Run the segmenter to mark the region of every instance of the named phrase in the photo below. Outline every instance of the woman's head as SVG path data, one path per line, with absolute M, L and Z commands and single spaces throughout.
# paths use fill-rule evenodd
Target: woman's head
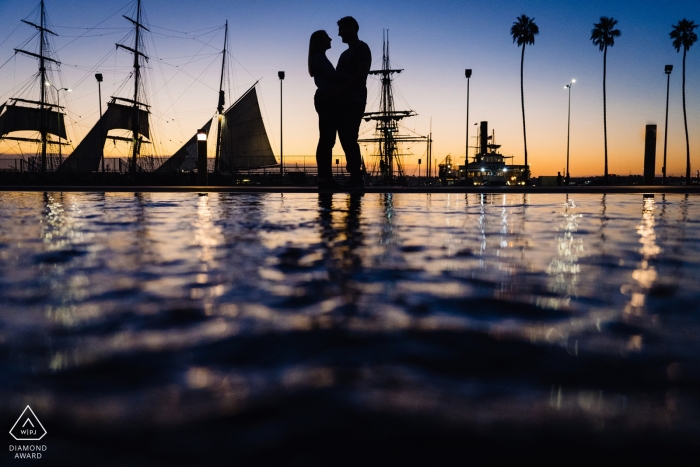
M 309 74 L 313 77 L 313 72 L 311 68 L 311 61 L 313 56 L 318 53 L 323 53 L 331 47 L 331 39 L 324 29 L 313 32 L 310 38 L 309 46 L 308 67 Z

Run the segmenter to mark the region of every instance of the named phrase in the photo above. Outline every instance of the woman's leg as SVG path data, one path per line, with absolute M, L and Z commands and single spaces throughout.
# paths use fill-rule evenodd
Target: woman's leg
M 315 100 L 315 105 L 319 118 L 319 139 L 316 152 L 316 158 L 318 170 L 318 178 L 321 180 L 332 180 L 332 150 L 335 144 L 336 136 L 336 128 L 334 114 L 329 105 L 320 104 Z

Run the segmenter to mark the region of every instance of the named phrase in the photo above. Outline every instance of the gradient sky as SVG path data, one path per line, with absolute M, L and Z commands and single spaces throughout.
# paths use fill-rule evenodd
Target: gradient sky
M 520 97 L 520 50 L 513 42 L 508 30 L 521 13 L 534 18 L 541 32 L 525 53 L 525 97 L 528 137 L 528 153 L 533 175 L 554 175 L 566 165 L 567 93 L 563 86 L 575 77 L 571 106 L 571 176 L 602 174 L 604 160 L 602 79 L 603 55 L 590 41 L 591 29 L 602 15 L 615 17 L 622 35 L 608 52 L 607 101 L 610 174 L 642 173 L 645 124 L 658 123 L 657 174 L 662 166 L 666 80 L 664 64 L 674 64 L 670 87 L 668 175 L 685 173 L 685 143 L 681 97 L 682 52 L 677 54 L 668 35 L 672 25 L 684 17 L 700 23 L 700 2 L 693 0 L 663 2 L 642 0 L 518 1 L 387 1 L 383 0 L 333 1 L 236 1 L 202 0 L 198 2 L 143 0 L 148 22 L 152 26 L 148 52 L 153 56 L 148 76 L 160 154 L 170 154 L 213 114 L 216 107 L 223 29 L 203 34 L 229 20 L 231 53 L 235 59 L 228 104 L 258 79 L 263 114 L 275 155 L 279 155 L 280 127 L 278 70 L 284 70 L 284 155 L 314 155 L 317 138 L 317 120 L 312 99 L 315 87 L 305 68 L 309 35 L 317 29 L 326 29 L 334 40 L 328 55 L 334 64 L 345 47 L 337 36 L 336 20 L 350 14 L 360 22 L 360 38 L 369 44 L 373 54 L 373 68 L 381 67 L 382 29 L 389 29 L 392 65 L 406 70 L 395 79 L 396 109 L 414 109 L 419 116 L 406 120 L 403 125 L 419 134 L 428 134 L 432 120 L 434 161 L 441 161 L 448 154 L 463 160 L 465 153 L 466 94 L 465 68 L 473 69 L 470 99 L 470 131 L 473 145 L 477 121 L 488 120 L 503 154 L 515 156 L 514 163 L 523 163 L 523 142 Z M 115 51 L 114 44 L 129 34 L 129 23 L 120 16 L 133 12 L 133 1 L 97 2 L 85 0 L 46 0 L 47 13 L 59 36 L 52 39 L 62 63 L 62 85 L 75 90 L 67 96 L 69 115 L 74 122 L 72 139 L 78 142 L 97 120 L 97 88 L 91 68 L 107 57 L 98 70 L 104 74 L 103 101 L 115 92 L 115 86 L 130 72 L 130 54 Z M 10 61 L 0 69 L 0 100 L 10 98 L 14 87 L 36 71 L 36 60 L 12 54 L 35 32 L 21 23 L 38 3 L 0 0 L 0 64 Z M 688 52 L 686 76 L 687 107 L 693 173 L 700 168 L 700 42 Z M 424 145 L 415 144 L 405 162 L 409 175 L 420 156 L 425 164 Z M 368 111 L 377 109 L 379 83 L 370 77 Z M 0 144 L 0 153 L 8 153 L 9 146 Z M 371 124 L 362 129 L 371 136 Z M 339 143 L 333 152 L 343 154 Z M 370 145 L 362 153 L 372 154 Z M 85 30 L 96 25 L 103 29 Z

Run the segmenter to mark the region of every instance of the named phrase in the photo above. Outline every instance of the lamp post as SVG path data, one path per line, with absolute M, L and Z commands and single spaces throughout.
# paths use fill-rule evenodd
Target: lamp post
M 101 146 L 100 144 L 101 152 L 101 162 L 102 172 L 105 173 L 104 149 L 104 144 L 102 126 L 102 119 L 101 121 L 102 116 L 101 95 L 101 83 L 103 80 L 103 74 L 99 73 L 94 74 L 98 84 L 98 88 L 99 110 L 100 116 L 99 120 L 100 124 L 100 138 Z
M 470 78 L 472 74 L 472 69 L 465 69 L 465 76 L 467 79 L 467 95 L 466 118 L 466 135 L 465 158 L 465 167 L 469 164 L 468 159 L 469 137 L 468 131 L 469 127 L 469 90 Z
M 666 106 L 665 127 L 664 150 L 663 162 L 662 175 L 662 183 L 664 186 L 666 182 L 667 166 L 667 161 L 666 157 L 667 153 L 667 145 L 668 123 L 668 117 L 669 97 L 670 75 L 673 69 L 673 65 L 665 65 L 665 73 L 667 76 L 667 93 Z
M 283 115 L 282 108 L 283 110 L 282 90 L 283 92 L 282 84 L 285 77 L 285 71 L 278 71 L 278 75 L 280 82 L 280 172 L 281 184 L 284 184 L 283 171 L 284 173 L 283 154 Z
M 569 165 L 570 143 L 570 125 L 571 91 L 571 86 L 577 81 L 573 78 L 568 85 L 565 85 L 565 88 L 568 89 L 568 112 L 567 135 L 567 150 L 566 169 L 565 182 L 568 187 L 570 179 Z
M 45 85 L 49 86 L 55 89 L 57 93 L 57 100 L 58 114 L 60 115 L 60 91 L 72 92 L 72 90 L 68 88 L 57 88 L 52 84 L 46 80 Z M 59 144 L 58 142 L 59 150 L 59 161 L 63 162 L 62 161 L 62 145 L 60 141 L 60 136 L 59 134 Z M 60 135 L 60 118 L 59 116 L 57 132 L 58 131 Z
M 205 187 L 208 183 L 207 154 L 207 132 L 203 129 L 197 130 L 197 157 L 198 161 L 197 165 L 198 171 L 198 184 Z

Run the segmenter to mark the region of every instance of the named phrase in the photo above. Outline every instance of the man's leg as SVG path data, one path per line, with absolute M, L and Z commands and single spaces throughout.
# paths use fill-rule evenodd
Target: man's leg
M 338 136 L 346 156 L 347 163 L 346 168 L 353 178 L 361 176 L 361 153 L 358 141 L 359 130 L 365 108 L 365 104 L 349 103 L 344 103 L 339 116 L 338 129 Z

